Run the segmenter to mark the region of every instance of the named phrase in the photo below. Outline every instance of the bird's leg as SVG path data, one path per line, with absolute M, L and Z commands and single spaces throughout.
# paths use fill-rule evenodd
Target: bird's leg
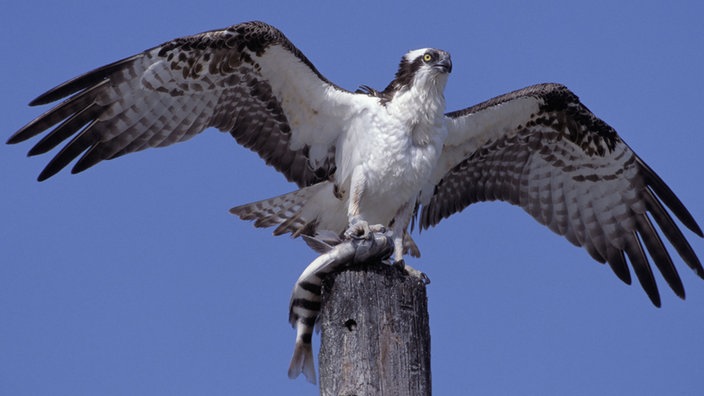
M 426 274 L 413 268 L 405 263 L 404 256 L 404 239 L 406 235 L 406 231 L 410 222 L 415 202 L 415 200 L 407 202 L 398 211 L 392 222 L 391 228 L 393 235 L 394 248 L 393 259 L 394 265 L 401 269 L 411 276 L 416 278 L 425 284 L 429 284 L 430 281 Z
M 404 246 L 403 248 L 404 233 L 402 229 L 399 233 L 399 231 L 395 229 L 393 230 L 394 248 L 394 252 L 393 256 L 396 263 L 404 263 L 403 255 Z M 401 265 L 403 264 L 398 264 Z
M 364 192 L 365 181 L 363 171 L 361 167 L 357 167 L 353 172 L 352 177 L 350 197 L 348 208 L 348 227 L 345 233 L 345 237 L 349 238 L 369 240 L 374 232 L 385 232 L 386 228 L 382 224 L 370 225 L 361 215 L 360 205 Z
M 429 280 L 425 274 L 411 267 L 405 263 L 404 256 L 404 238 L 406 237 L 406 233 L 412 214 L 412 209 L 415 203 L 415 199 L 403 205 L 397 212 L 396 215 L 392 221 L 392 228 L 394 247 L 393 260 L 395 265 L 410 275 L 420 279 L 423 283 L 428 284 Z
M 394 247 L 394 252 L 393 256 L 394 262 L 403 267 L 404 241 L 404 237 L 412 214 L 412 210 L 415 200 L 414 200 L 404 204 L 404 205 L 399 208 L 391 223 L 391 228 L 393 233 Z

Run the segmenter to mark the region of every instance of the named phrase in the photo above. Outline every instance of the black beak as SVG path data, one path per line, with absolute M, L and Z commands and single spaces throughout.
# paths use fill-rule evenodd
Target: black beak
M 435 63 L 434 68 L 437 68 L 443 72 L 447 73 L 451 73 L 452 69 L 452 62 L 449 53 L 443 53 L 440 59 Z

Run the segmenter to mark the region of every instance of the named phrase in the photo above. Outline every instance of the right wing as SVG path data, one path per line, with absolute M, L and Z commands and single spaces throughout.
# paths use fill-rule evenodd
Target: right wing
M 239 143 L 258 153 L 264 160 L 300 186 L 310 185 L 329 178 L 335 170 L 335 146 L 341 131 L 341 118 L 357 109 L 367 96 L 345 91 L 326 80 L 305 56 L 276 28 L 261 22 L 249 22 L 218 30 L 176 39 L 141 53 L 102 67 L 64 83 L 36 98 L 29 105 L 42 105 L 67 97 L 65 101 L 32 121 L 9 138 L 8 144 L 22 142 L 58 125 L 44 136 L 29 152 L 29 156 L 45 153 L 67 139 L 73 137 L 49 163 L 39 176 L 40 181 L 50 177 L 80 156 L 71 173 L 81 172 L 101 161 L 148 148 L 164 146 L 187 140 L 208 127 L 230 132 Z

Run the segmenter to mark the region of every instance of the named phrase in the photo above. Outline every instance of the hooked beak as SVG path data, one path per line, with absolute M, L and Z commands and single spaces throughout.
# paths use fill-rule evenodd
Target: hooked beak
M 433 68 L 435 68 L 442 72 L 447 73 L 451 73 L 452 69 L 452 62 L 449 53 L 444 53 L 438 61 L 433 66 Z

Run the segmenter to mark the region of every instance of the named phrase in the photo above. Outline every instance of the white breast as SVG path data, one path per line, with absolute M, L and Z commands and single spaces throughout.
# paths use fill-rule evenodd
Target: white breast
M 360 166 L 363 176 L 363 195 L 359 202 L 361 216 L 371 223 L 388 224 L 397 212 L 400 207 L 416 197 L 421 187 L 429 177 L 437 162 L 446 134 L 446 129 L 444 123 L 410 121 L 391 112 L 385 107 L 381 111 L 375 112 L 371 109 L 362 116 L 352 121 L 340 153 L 338 167 L 338 176 L 345 191 L 350 191 L 351 176 L 354 169 Z M 418 136 L 423 138 L 418 143 Z

